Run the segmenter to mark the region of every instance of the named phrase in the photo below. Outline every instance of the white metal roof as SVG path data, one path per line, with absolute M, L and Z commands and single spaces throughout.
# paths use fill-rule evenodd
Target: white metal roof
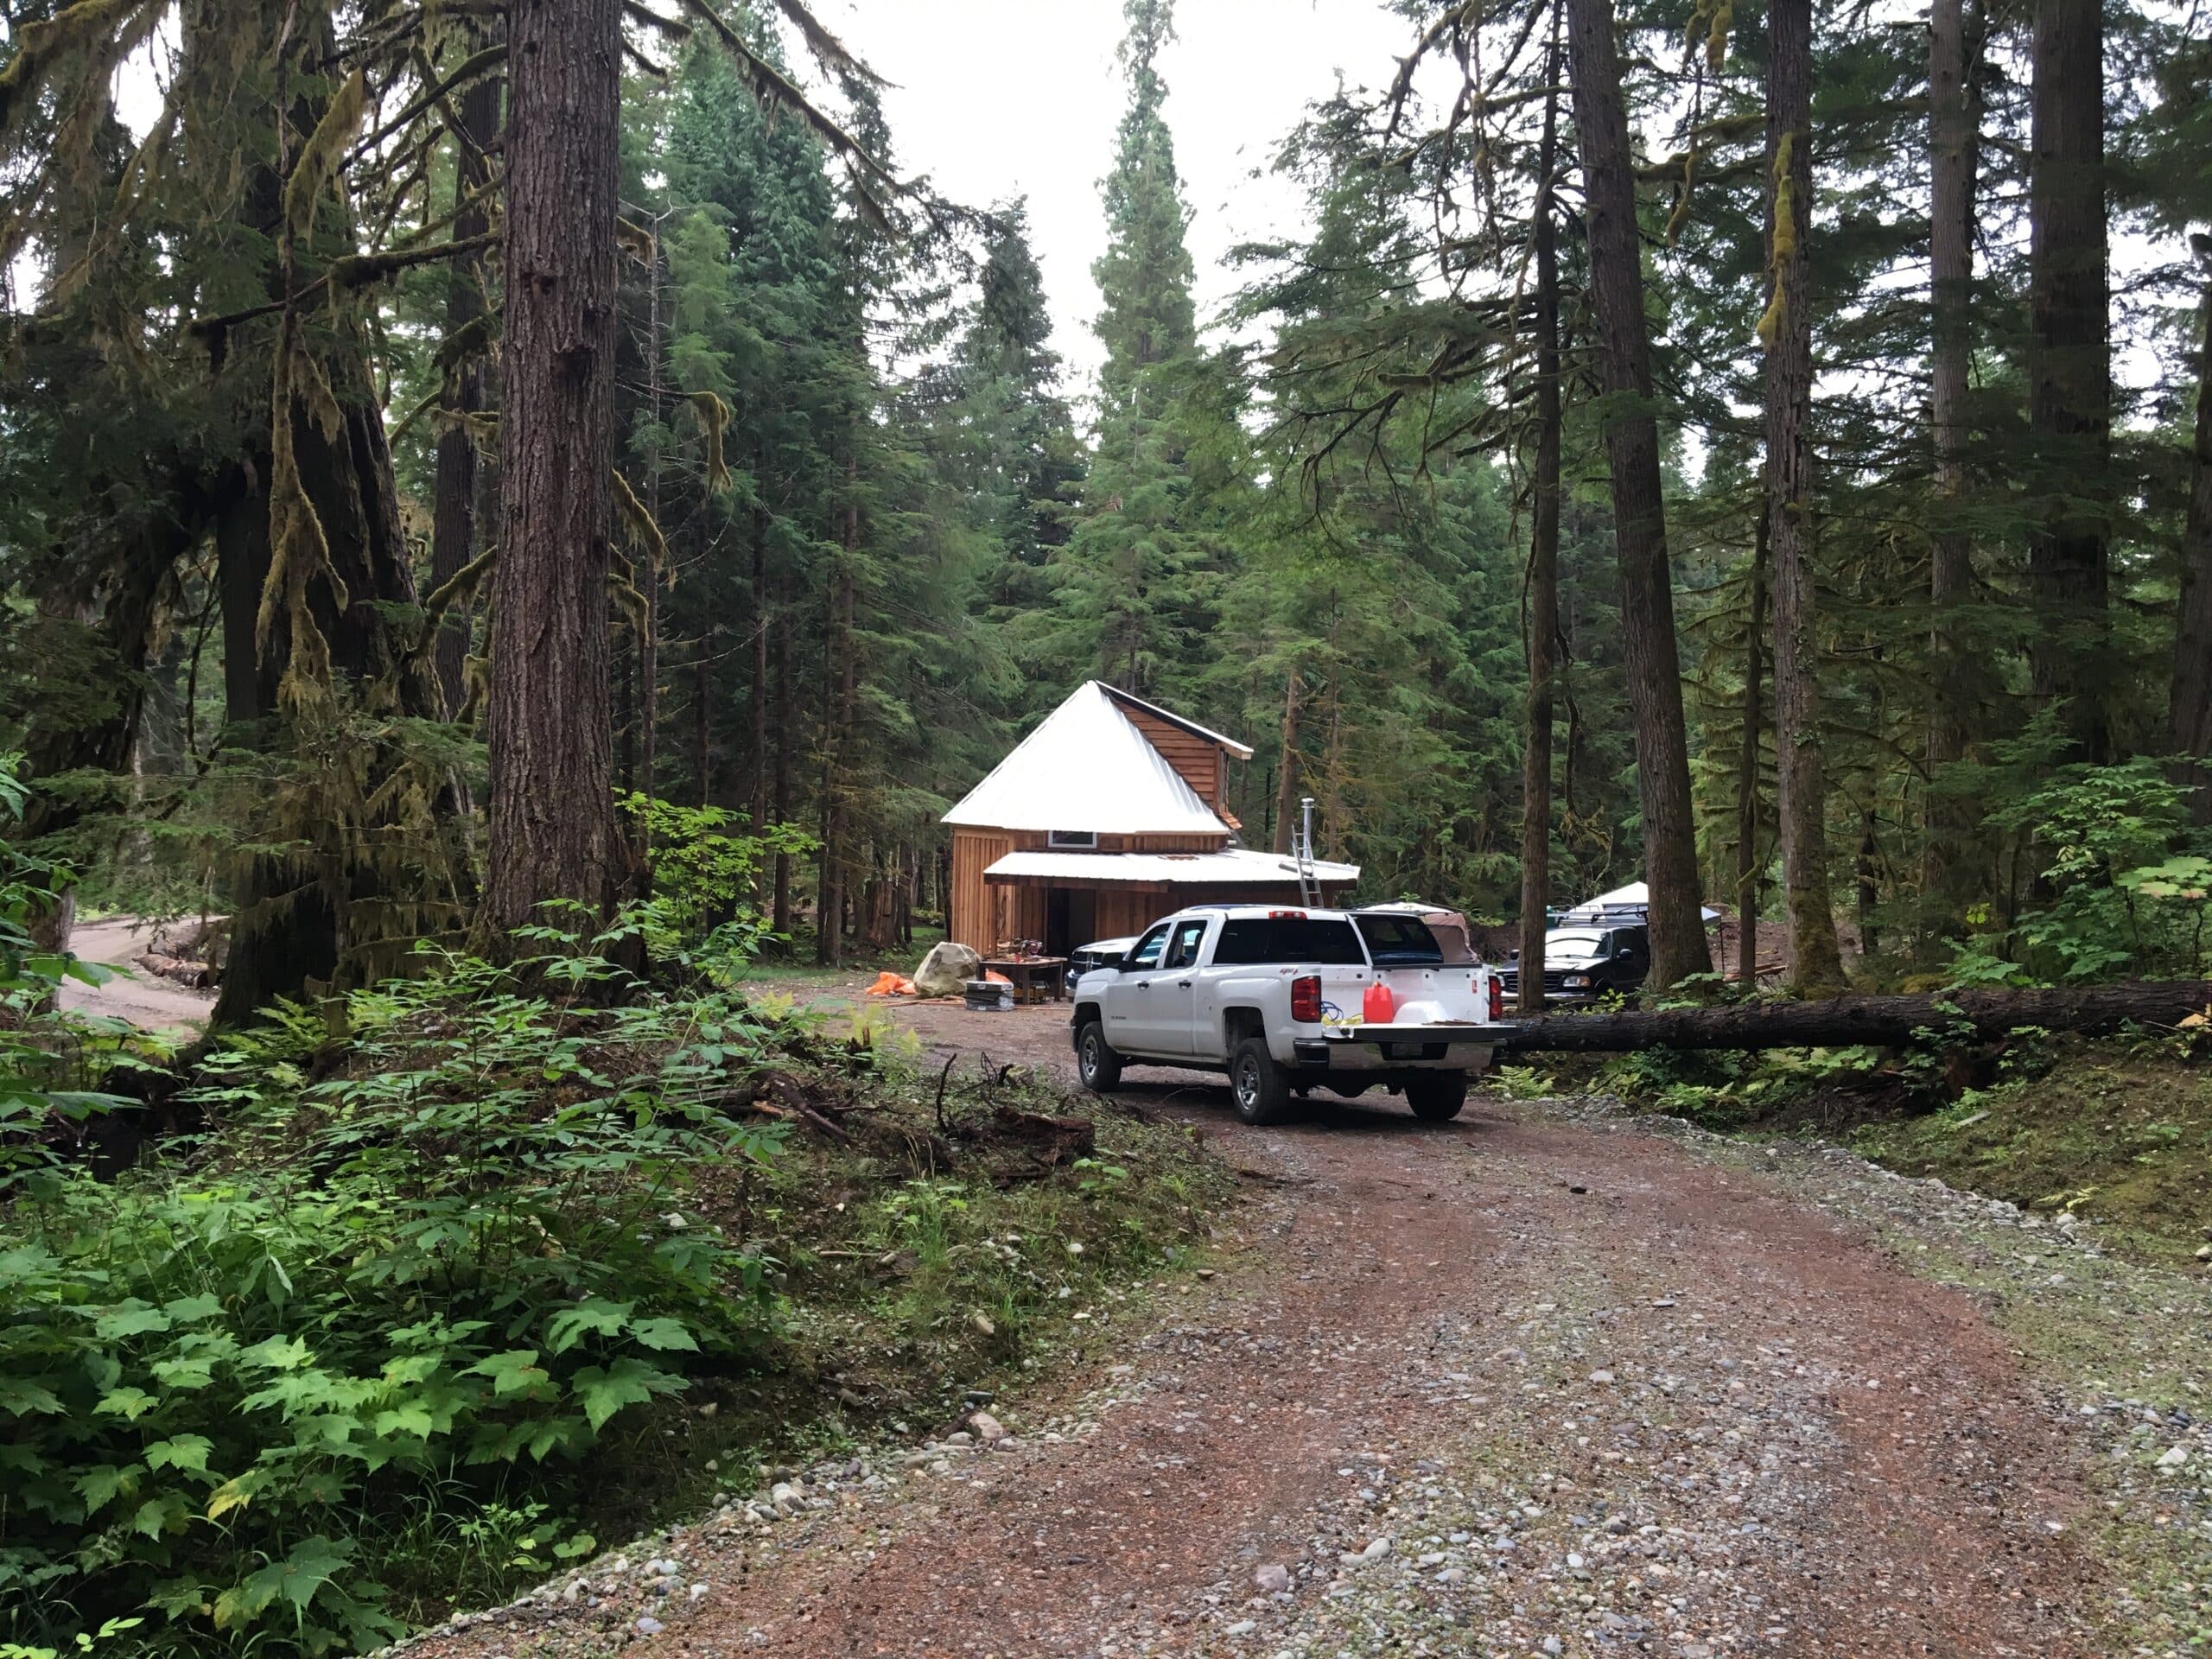
M 1588 922 L 1610 912 L 1649 908 L 1649 891 L 1647 882 L 1637 882 L 1600 895 L 1575 906 L 1565 913 L 1566 919 Z M 1719 919 L 1720 912 L 1709 907 L 1701 907 L 1701 918 L 1707 921 Z
M 1205 854 L 1013 852 L 1002 856 L 985 870 L 986 879 L 1043 878 L 1074 881 L 1152 885 L 1167 884 L 1248 885 L 1295 883 L 1298 867 L 1288 856 L 1241 849 Z M 1318 880 L 1331 887 L 1357 882 L 1361 871 L 1358 866 L 1316 861 L 1313 868 Z
M 1228 835 L 1229 828 L 1148 741 L 1096 680 L 1081 685 L 943 818 L 949 824 L 1040 831 L 1067 830 L 1108 834 Z

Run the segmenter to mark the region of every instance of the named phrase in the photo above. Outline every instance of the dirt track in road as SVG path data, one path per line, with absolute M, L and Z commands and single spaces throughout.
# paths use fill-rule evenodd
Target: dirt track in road
M 1870 1243 L 1771 1185 L 1639 1134 L 1599 1134 L 1483 1102 L 1452 1126 L 1420 1126 L 1391 1101 L 1322 1109 L 1316 1122 L 1261 1131 L 1236 1124 L 1219 1082 L 1193 1074 L 1132 1074 L 1130 1099 L 1188 1117 L 1247 1176 L 1255 1198 L 1224 1221 L 1222 1270 L 1129 1322 L 1115 1363 L 1071 1414 L 1033 1423 L 1007 1402 L 1014 1439 L 991 1451 L 954 1446 L 838 1471 L 810 1509 L 772 1525 L 734 1510 L 661 1546 L 680 1568 L 659 1597 L 640 1600 L 643 1554 L 512 1622 L 431 1637 L 435 1655 L 638 1652 L 792 1656 L 1478 1655 L 2100 1656 L 2114 1651 L 2090 1621 L 2104 1589 L 2075 1533 L 2087 1502 L 2054 1416 L 1966 1296 L 1907 1275 Z M 938 1049 L 1064 1066 L 1065 1010 L 988 1017 L 925 1006 L 893 1016 Z
M 70 1012 L 118 1019 L 146 1030 L 200 1027 L 205 1023 L 215 1001 L 213 993 L 193 989 L 154 975 L 137 962 L 152 940 L 156 925 L 130 916 L 79 923 L 72 931 L 70 947 L 83 960 L 118 970 L 117 976 L 97 987 L 72 981 L 62 987 L 60 1005 Z

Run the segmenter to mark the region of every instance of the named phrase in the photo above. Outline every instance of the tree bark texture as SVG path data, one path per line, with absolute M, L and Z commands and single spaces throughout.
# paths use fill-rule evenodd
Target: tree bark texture
M 1766 506 L 1773 584 L 1777 810 L 1783 886 L 1791 947 L 1790 983 L 1802 994 L 1840 988 L 1843 976 L 1828 881 L 1825 778 L 1818 719 L 1818 664 L 1810 434 L 1813 308 L 1808 241 L 1811 214 L 1811 0 L 1774 0 L 1770 9 L 1770 54 L 1766 131 L 1771 304 L 1760 330 L 1766 347 L 1764 385 Z
M 1651 985 L 1660 989 L 1711 969 L 1701 917 L 1688 749 L 1643 300 L 1638 227 L 1611 0 L 1567 0 L 1568 44 L 1585 188 L 1591 289 L 1596 321 L 1615 527 L 1629 691 L 1635 734 L 1650 907 Z
M 608 704 L 610 506 L 615 354 L 617 158 L 621 28 L 619 0 L 518 0 L 511 13 L 511 97 L 504 245 L 505 406 L 501 424 L 501 557 L 496 571 L 488 736 L 492 797 L 486 923 L 501 933 L 529 922 L 548 900 L 577 900 L 601 916 L 611 912 L 626 877 L 626 862 L 613 810 Z
M 459 573 L 476 555 L 480 470 L 476 435 L 462 422 L 448 425 L 437 438 L 431 543 L 431 587 L 435 590 Z M 484 152 L 497 137 L 504 78 L 489 74 L 467 86 L 460 99 L 461 139 L 456 147 L 455 206 L 452 235 L 456 241 L 480 237 L 489 230 L 488 203 L 476 196 L 489 175 Z M 456 607 L 442 622 L 433 656 L 445 715 L 454 719 L 467 702 L 466 664 L 473 638 L 469 607 Z M 447 338 L 454 339 L 484 315 L 484 264 L 480 253 L 457 257 L 448 275 Z M 486 407 L 486 353 L 480 349 L 466 352 L 448 372 L 444 402 L 454 411 L 474 414 Z
M 1625 1052 L 1649 1049 L 1758 1049 L 1862 1045 L 1892 1046 L 1910 1043 L 1921 1029 L 1947 1031 L 1963 1022 L 1981 1038 L 2028 1027 L 2089 1034 L 2113 1032 L 2128 1023 L 2169 1027 L 2212 1004 L 2212 982 L 2130 983 L 2086 988 L 1967 991 L 1948 995 L 1847 995 L 1821 1001 L 1620 1014 L 1561 1014 L 1518 1023 L 1515 1034 L 1501 1046 L 1509 1051 Z
M 1560 631 L 1559 592 L 1560 495 L 1562 438 L 1559 278 L 1553 188 L 1557 161 L 1557 97 L 1555 93 L 1547 99 L 1539 156 L 1540 181 L 1533 213 L 1535 270 L 1535 416 L 1537 427 L 1524 623 L 1528 677 L 1525 716 L 1518 1001 L 1524 1015 L 1541 1012 L 1548 920 L 1554 682 Z M 1554 86 L 1559 83 L 1560 45 L 1555 26 L 1548 77 Z
M 349 330 L 343 347 L 325 358 L 324 371 L 342 410 L 341 427 L 329 438 L 304 409 L 295 410 L 293 440 L 302 484 L 322 525 L 336 586 L 319 576 L 309 589 L 309 613 L 329 645 L 333 678 L 354 689 L 365 704 L 425 718 L 442 712 L 435 675 L 404 665 L 405 642 L 389 620 L 412 609 L 418 598 L 400 525 L 398 494 L 364 340 Z M 432 919 L 407 911 L 435 893 L 397 892 L 345 842 L 342 838 L 308 855 L 254 857 L 232 876 L 232 932 L 213 1024 L 244 1024 L 270 1001 L 357 970 L 376 939 L 361 924 L 366 905 L 391 912 L 377 927 L 410 941 L 451 921 L 450 909 Z M 245 667 L 226 680 L 229 720 L 231 729 L 260 746 L 281 741 L 279 685 L 292 654 L 289 618 L 280 607 L 257 644 L 254 617 L 270 563 L 268 463 L 265 451 L 257 458 L 238 509 L 249 520 L 218 537 L 219 557 L 243 561 L 244 569 L 220 569 L 226 648 Z M 378 760 L 378 775 L 400 761 L 394 754 Z
M 789 630 L 779 627 L 772 638 L 772 671 L 775 706 L 772 821 L 779 826 L 789 822 L 791 810 L 791 736 L 796 708 L 791 670 Z M 771 927 L 780 944 L 779 950 L 786 953 L 794 920 L 792 896 L 792 857 L 788 850 L 779 849 L 774 857 L 771 906 Z
M 2110 753 L 2107 695 L 2110 675 L 2107 548 L 2110 404 L 2109 329 L 2103 154 L 2102 10 L 2100 0 L 2035 0 L 2031 120 L 2030 423 L 2035 464 L 2050 494 L 2031 541 L 2029 572 L 2037 617 L 2031 661 L 2032 692 L 2040 706 L 2063 705 L 2061 721 L 2071 760 L 2102 762 Z
M 836 691 L 827 725 L 823 778 L 820 914 L 817 919 L 817 961 L 831 966 L 842 964 L 849 849 L 846 770 L 858 690 L 854 637 L 855 580 L 849 563 L 860 546 L 858 505 L 849 505 L 844 512 L 844 545 L 848 564 L 837 575 L 830 638 L 831 658 L 836 666 Z M 849 465 L 848 488 L 857 481 L 856 465 Z
M 2203 299 L 2203 327 L 2191 471 L 2191 491 L 2183 540 L 2182 583 L 2177 618 L 2171 715 L 2175 749 L 2184 757 L 2181 782 L 2196 786 L 2189 807 L 2195 823 L 2212 825 L 2212 286 Z M 2212 247 L 2204 247 L 2200 255 L 2212 262 Z
M 1928 750 L 1931 785 L 1939 783 L 1941 771 L 1965 758 L 1974 736 L 1981 680 L 1977 657 L 1959 626 L 1960 613 L 1975 595 L 1972 538 L 1961 522 L 1967 489 L 1966 452 L 1978 115 L 1967 79 L 1973 57 L 1964 0 L 1932 0 L 1929 35 L 1931 289 L 1930 405 L 1937 518 L 1930 543 L 1930 696 Z M 1975 828 L 1971 810 L 1959 797 L 1932 788 L 1928 800 L 1923 887 L 1931 921 L 1942 931 L 1956 925 L 1966 901 L 1967 861 L 1961 855 Z M 1979 11 L 1970 33 L 1980 35 Z
M 639 789 L 648 804 L 657 798 L 658 766 L 661 570 L 648 559 L 639 570 L 644 601 L 644 622 L 636 644 L 639 656 L 638 686 L 640 734 Z M 650 245 L 648 277 L 649 308 L 647 340 L 648 416 L 655 434 L 647 480 L 646 512 L 657 525 L 660 523 L 661 500 L 662 389 L 661 378 L 663 360 L 661 282 L 662 265 L 658 222 L 655 223 Z M 649 860 L 652 842 L 650 810 L 640 817 L 637 841 Z
M 1757 526 L 1749 586 L 1742 722 L 1737 780 L 1738 853 L 1735 889 L 1739 929 L 1737 979 L 1745 985 L 1758 980 L 1758 930 L 1764 863 L 1759 847 L 1760 814 L 1761 732 L 1763 721 L 1764 635 L 1766 620 L 1770 515 L 1764 508 Z
M 756 440 L 753 474 L 754 502 L 751 511 L 753 634 L 751 654 L 752 677 L 749 712 L 752 771 L 747 810 L 755 830 L 764 822 L 769 799 L 768 709 L 771 671 L 768 563 L 769 517 L 764 493 L 767 486 L 765 441 Z

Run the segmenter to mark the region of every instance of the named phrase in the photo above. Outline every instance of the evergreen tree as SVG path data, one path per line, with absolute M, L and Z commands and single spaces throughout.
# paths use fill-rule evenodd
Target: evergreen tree
M 1094 327 L 1107 354 L 1100 373 L 1096 447 L 1079 516 L 1059 568 L 1052 640 L 1065 674 L 1099 674 L 1141 694 L 1174 696 L 1192 682 L 1205 658 L 1215 613 L 1218 573 L 1193 524 L 1200 505 L 1192 501 L 1186 409 L 1197 347 L 1192 265 L 1185 237 L 1190 214 L 1183 197 L 1156 60 L 1173 34 L 1173 0 L 1125 0 L 1128 29 L 1120 53 L 1131 97 L 1119 129 L 1115 165 L 1101 186 L 1109 245 L 1093 269 L 1105 302 Z
M 1051 323 L 1041 275 L 1029 245 L 1026 205 L 1019 201 L 994 210 L 987 223 L 976 299 L 954 356 L 950 436 L 963 452 L 965 483 L 978 497 L 980 528 L 1003 548 L 1005 561 L 993 598 L 1003 607 L 1034 607 L 1043 592 L 1036 575 L 1068 541 L 1068 517 L 1084 474 L 1084 458 L 1061 386 L 1061 359 L 1049 346 Z

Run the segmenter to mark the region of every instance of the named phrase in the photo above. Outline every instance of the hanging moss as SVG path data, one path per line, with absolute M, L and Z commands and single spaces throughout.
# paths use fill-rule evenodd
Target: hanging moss
M 21 26 L 15 57 L 0 73 L 0 134 L 4 134 L 16 113 L 34 103 L 54 67 L 77 56 L 105 55 L 135 16 L 167 8 L 141 0 L 80 0 L 48 20 Z
M 367 101 L 364 74 L 357 69 L 333 98 L 300 155 L 284 188 L 284 218 L 287 229 L 295 236 L 305 234 L 311 224 L 315 201 L 331 184 L 358 130 Z
M 1796 252 L 1798 237 L 1797 203 L 1792 165 L 1796 133 L 1786 131 L 1781 136 L 1774 164 L 1774 209 L 1770 261 L 1773 290 L 1771 301 L 1758 326 L 1757 335 L 1763 348 L 1771 350 L 1789 313 L 1784 271 Z
M 690 393 L 688 399 L 700 420 L 706 443 L 706 484 L 709 491 L 719 493 L 729 487 L 733 479 L 727 466 L 724 448 L 725 434 L 733 415 L 728 406 L 715 392 L 706 391 Z
M 1693 53 L 1703 47 L 1707 67 L 1717 72 L 1725 62 L 1734 14 L 1733 0 L 1697 0 L 1685 31 L 1685 47 Z

